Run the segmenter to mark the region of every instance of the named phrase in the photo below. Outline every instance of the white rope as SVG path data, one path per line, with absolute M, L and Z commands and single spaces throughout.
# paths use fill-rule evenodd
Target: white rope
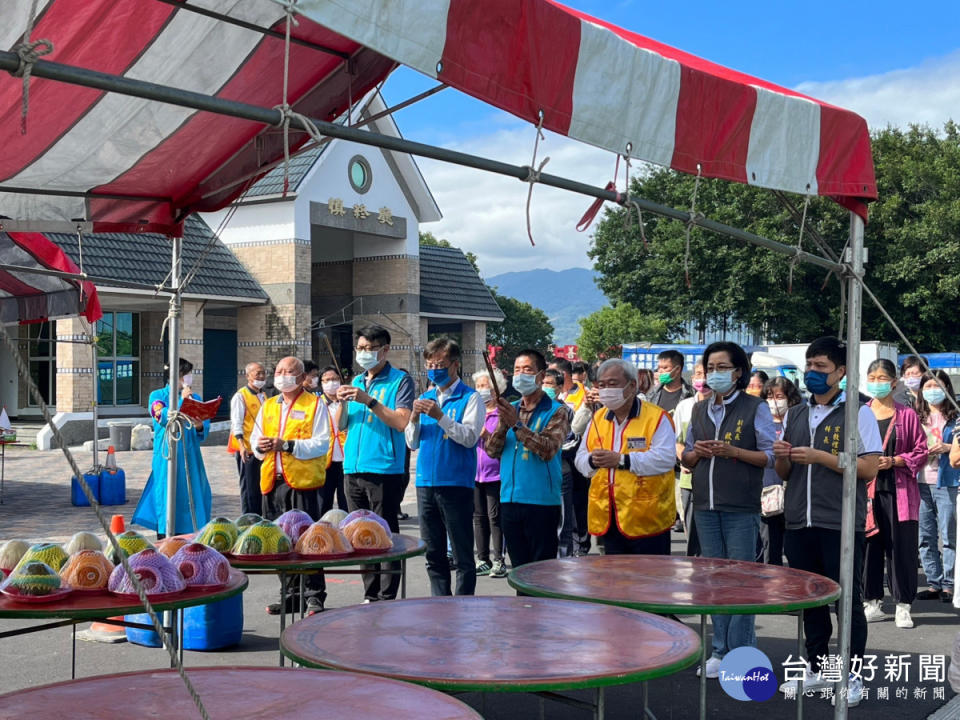
M 272 0 L 284 7 L 286 19 L 285 26 L 282 90 L 282 104 L 273 108 L 282 111 L 281 126 L 283 131 L 284 163 L 283 198 L 287 194 L 289 186 L 289 173 L 290 151 L 289 139 L 290 109 L 288 101 L 289 71 L 291 27 L 299 24 L 294 17 L 294 7 L 297 0 Z
M 29 40 L 34 26 L 38 0 L 33 0 L 23 41 L 12 48 L 19 58 L 18 69 L 12 72 L 13 77 L 23 77 L 22 92 L 21 125 L 20 130 L 23 136 L 27 131 L 27 118 L 29 107 L 29 88 L 33 65 L 40 57 L 51 54 L 54 49 L 53 43 L 47 39 Z
M 76 227 L 77 232 L 80 274 L 84 275 L 83 251 L 82 236 L 82 226 L 78 223 Z M 79 285 L 80 302 L 82 307 L 84 300 L 84 284 L 82 280 Z
M 691 285 L 689 272 L 690 242 L 691 231 L 694 226 L 699 220 L 704 218 L 704 215 L 696 210 L 696 206 L 700 181 L 702 176 L 702 167 L 698 162 L 697 167 L 697 174 L 694 187 L 691 198 L 691 206 L 685 232 L 685 250 L 683 263 L 686 285 L 689 289 Z
M 550 158 L 548 155 L 537 167 L 536 163 L 539 141 L 545 138 L 542 132 L 542 128 L 545 116 L 542 110 L 538 111 L 539 118 L 536 130 L 535 140 L 531 162 L 527 168 L 528 172 L 526 181 L 528 184 L 528 193 L 526 203 L 526 224 L 528 236 L 532 246 L 536 246 L 532 235 L 531 218 L 530 210 L 533 188 L 535 183 L 539 182 L 543 167 L 549 162 Z
M 171 388 L 170 405 L 168 409 L 166 432 L 178 446 L 183 447 L 185 431 L 195 430 L 195 423 L 191 417 L 173 409 L 173 393 Z M 183 457 L 189 510 L 191 518 L 193 532 L 199 530 L 188 459 L 184 448 Z M 164 439 L 161 452 L 164 460 L 169 460 L 169 441 Z M 168 527 L 168 535 L 175 533 Z M 177 460 L 179 465 L 179 452 Z
M 809 193 L 810 187 L 808 183 L 807 187 L 808 193 L 805 197 L 800 226 L 797 249 L 796 253 L 789 263 L 788 288 L 788 294 L 792 294 L 793 279 L 794 271 L 801 258 L 802 246 L 805 228 L 807 213 L 811 199 Z

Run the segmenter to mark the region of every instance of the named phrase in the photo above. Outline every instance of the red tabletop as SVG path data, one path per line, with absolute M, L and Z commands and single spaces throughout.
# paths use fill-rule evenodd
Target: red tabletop
M 448 691 L 532 691 L 576 689 L 630 683 L 673 673 L 694 663 L 701 652 L 698 635 L 680 623 L 629 609 L 549 599 L 518 597 L 437 597 L 375 603 L 319 613 L 288 627 L 281 636 L 281 652 L 302 665 L 348 670 L 405 680 Z
M 187 673 L 212 720 L 261 720 L 265 718 L 298 718 L 314 720 L 352 720 L 358 718 L 383 718 L 387 720 L 480 720 L 481 716 L 456 699 L 422 687 L 364 675 L 293 669 L 248 667 L 208 667 L 187 669 Z M 198 717 L 198 712 L 178 674 L 174 670 L 134 672 L 69 681 L 0 695 L 0 720 L 21 720 L 25 718 L 62 716 L 77 720 L 111 720 L 134 717 L 167 720 Z
M 88 593 L 74 591 L 59 601 L 39 604 L 27 604 L 13 601 L 0 593 L 0 618 L 43 619 L 98 619 L 145 612 L 139 601 L 121 597 L 108 593 Z M 157 611 L 165 611 L 206 604 L 227 598 L 242 592 L 248 586 L 248 579 L 244 573 L 232 569 L 226 587 L 216 590 L 198 590 L 188 589 L 172 598 L 150 604 Z
M 825 605 L 840 598 L 840 585 L 832 580 L 815 574 L 786 567 L 743 561 L 678 556 L 626 555 L 589 555 L 577 558 L 554 559 L 532 563 L 513 570 L 508 577 L 510 586 L 530 595 L 590 601 L 661 613 L 728 614 L 781 613 Z
M 228 557 L 232 566 L 240 570 L 249 571 L 253 570 L 278 572 L 282 571 L 293 572 L 322 569 L 331 567 L 375 564 L 403 559 L 424 553 L 426 549 L 425 542 L 419 538 L 395 533 L 391 536 L 393 540 L 393 548 L 380 554 L 354 554 L 349 557 L 329 560 L 303 558 L 294 552 L 282 559 L 270 560 L 251 560 Z

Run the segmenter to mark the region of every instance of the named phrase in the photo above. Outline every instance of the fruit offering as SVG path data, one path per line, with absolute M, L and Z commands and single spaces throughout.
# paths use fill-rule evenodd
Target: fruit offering
M 229 552 L 235 543 L 239 535 L 237 527 L 232 521 L 224 517 L 217 517 L 206 524 L 201 530 L 197 537 L 196 542 L 206 545 L 222 553 Z
M 15 571 L 27 563 L 37 562 L 44 563 L 53 568 L 55 572 L 59 571 L 68 559 L 68 556 L 63 547 L 57 543 L 38 543 L 29 547 L 15 568 Z
M 74 534 L 65 546 L 65 550 L 68 556 L 72 556 L 82 550 L 90 550 L 103 551 L 103 544 L 99 537 L 89 532 L 83 532 L 82 531 Z
M 129 530 L 116 536 L 118 545 L 126 557 L 130 557 L 146 549 L 154 547 L 144 536 L 134 530 Z M 111 544 L 109 548 L 108 557 L 115 565 L 119 565 L 119 559 Z
M 147 595 L 164 595 L 185 590 L 186 584 L 181 574 L 172 561 L 154 548 L 149 547 L 127 558 L 131 569 L 140 581 Z M 136 590 L 122 565 L 117 564 L 109 579 L 108 587 L 111 592 L 122 594 L 136 594 Z
M 61 578 L 51 566 L 41 561 L 30 561 L 21 564 L 18 568 L 0 587 L 5 591 L 11 591 L 23 596 L 45 596 L 55 593 L 61 589 L 62 585 Z
M 244 530 L 253 525 L 265 519 L 261 515 L 254 513 L 247 513 L 240 516 L 234 523 L 241 534 Z
M 320 519 L 321 521 L 329 523 L 336 527 L 340 527 L 343 520 L 347 517 L 348 513 L 342 509 L 336 508 L 327 511 Z
M 0 549 L 0 568 L 9 571 L 13 570 L 30 547 L 30 543 L 21 539 L 10 539 Z
M 268 556 L 288 554 L 292 551 L 292 546 L 288 537 L 279 526 L 272 522 L 266 520 L 262 520 L 248 528 L 241 534 L 233 548 L 232 553 L 239 556 Z
M 159 541 L 156 545 L 156 549 L 167 557 L 171 558 L 183 547 L 191 543 L 191 539 L 181 536 L 172 536 Z
M 339 526 L 343 530 L 351 523 L 361 519 L 366 520 L 371 520 L 376 522 L 385 530 L 388 535 L 392 532 L 386 520 L 377 514 L 370 510 L 362 509 L 358 509 L 348 514 L 341 522 Z
M 353 552 L 353 547 L 342 531 L 330 524 L 322 521 L 318 521 L 310 526 L 301 536 L 296 544 L 296 550 L 300 555 L 315 556 L 342 556 Z
M 183 546 L 170 560 L 183 577 L 188 587 L 221 586 L 226 584 L 229 578 L 230 567 L 229 562 L 222 554 L 213 548 L 198 542 Z
M 387 550 L 392 548 L 392 535 L 373 519 L 365 518 L 359 518 L 347 524 L 342 530 L 355 550 L 366 552 L 380 550 Z
M 60 572 L 61 580 L 76 590 L 85 590 L 89 591 L 106 589 L 114 566 L 100 550 L 80 550 L 71 556 Z
M 302 534 L 315 521 L 305 512 L 298 509 L 292 509 L 280 515 L 276 522 L 285 533 L 293 544 L 296 544 Z

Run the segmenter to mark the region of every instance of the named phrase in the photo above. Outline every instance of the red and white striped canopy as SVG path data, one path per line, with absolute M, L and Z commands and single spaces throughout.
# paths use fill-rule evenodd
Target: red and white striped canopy
M 289 98 L 294 111 L 319 119 L 333 119 L 402 63 L 535 124 L 542 111 L 546 128 L 602 148 L 683 171 L 797 193 L 828 195 L 865 215 L 864 200 L 877 197 L 867 124 L 858 115 L 708 62 L 546 0 L 299 0 L 294 37 L 328 48 L 332 53 L 296 44 L 292 46 Z M 0 77 L 0 215 L 20 220 L 89 220 L 96 230 L 177 232 L 186 213 L 219 209 L 238 196 L 248 182 L 282 157 L 282 133 L 257 124 L 41 79 L 31 81 L 28 135 L 19 135 L 21 80 Z M 195 14 L 174 0 L 41 0 L 32 37 L 52 39 L 55 49 L 49 60 L 270 107 L 282 102 L 283 40 Z M 283 8 L 270 0 L 191 0 L 191 5 L 276 30 L 283 30 Z M 12 49 L 25 30 L 32 0 L 5 0 L 0 47 Z M 304 134 L 293 134 L 295 148 L 308 140 Z M 40 194 L 2 192 L 5 188 L 35 191 Z
M 0 232 L 0 265 L 17 267 L 17 270 L 0 269 L 0 324 L 31 323 L 62 317 L 82 315 L 92 322 L 103 316 L 94 284 L 31 272 L 32 269 L 52 270 L 64 273 L 79 273 L 77 266 L 58 246 L 41 234 Z

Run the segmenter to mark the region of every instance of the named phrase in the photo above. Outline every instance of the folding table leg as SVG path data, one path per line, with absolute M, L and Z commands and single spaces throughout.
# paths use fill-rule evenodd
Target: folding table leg
M 72 642 L 71 665 L 71 680 L 76 679 L 76 630 L 77 624 L 74 622 L 71 627 L 72 629 Z
M 282 637 L 286 624 L 286 588 L 285 584 L 286 574 L 282 569 L 279 574 L 280 584 L 280 605 L 281 609 L 280 618 L 280 633 Z M 285 659 L 283 653 L 279 649 L 279 642 L 278 640 L 279 664 L 280 667 L 284 667 L 285 663 Z
M 798 611 L 798 658 L 802 658 L 805 651 L 804 643 L 803 624 L 804 611 L 802 609 Z M 797 719 L 802 720 L 803 714 L 803 681 L 802 676 L 798 683 L 796 700 L 797 710 Z
M 704 613 L 700 617 L 701 653 L 700 676 L 699 701 L 699 716 L 700 720 L 705 720 L 706 716 L 706 699 L 707 679 L 706 675 L 707 653 L 707 640 L 706 625 L 707 617 Z
M 605 688 L 600 687 L 596 689 L 596 701 L 595 720 L 605 720 Z M 644 704 L 646 708 L 646 683 L 644 683 Z

